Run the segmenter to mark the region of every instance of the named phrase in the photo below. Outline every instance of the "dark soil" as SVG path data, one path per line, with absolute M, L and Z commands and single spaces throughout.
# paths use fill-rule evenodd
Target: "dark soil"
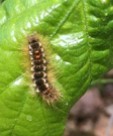
M 113 136 L 113 84 L 112 82 L 108 82 L 103 84 L 102 84 L 97 87 L 94 87 L 87 91 L 81 98 L 73 107 L 70 112 L 68 119 L 67 126 L 66 124 L 65 136 Z M 113 70 L 112 70 L 104 76 L 104 79 L 113 79 Z

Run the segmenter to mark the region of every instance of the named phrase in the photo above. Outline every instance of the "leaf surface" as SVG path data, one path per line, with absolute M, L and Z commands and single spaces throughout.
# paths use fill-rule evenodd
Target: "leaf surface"
M 99 77 L 113 66 L 112 54 L 113 50 L 112 46 L 113 42 L 112 34 L 113 22 L 113 1 L 93 0 L 52 0 L 48 1 L 42 0 L 5 0 L 0 7 L 0 77 L 0 136 L 59 136 L 63 135 L 63 132 L 66 121 L 66 118 L 69 110 L 73 104 L 86 90 L 91 83 L 93 81 Z M 42 36 L 42 39 L 47 39 L 48 43 L 47 45 L 48 51 L 51 47 L 52 53 L 47 53 L 49 56 L 49 60 L 50 64 L 55 63 L 54 67 L 48 72 L 52 73 L 52 71 L 57 73 L 54 78 L 55 82 L 55 85 L 61 93 L 62 97 L 60 101 L 56 104 L 51 106 L 46 104 L 40 97 L 36 95 L 34 90 L 31 86 L 29 68 L 25 67 L 28 62 L 23 60 L 29 59 L 24 54 L 22 47 L 27 47 L 26 41 L 28 36 L 36 32 Z

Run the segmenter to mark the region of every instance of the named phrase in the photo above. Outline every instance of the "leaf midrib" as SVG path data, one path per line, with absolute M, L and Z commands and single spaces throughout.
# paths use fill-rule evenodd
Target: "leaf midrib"
M 88 58 L 89 62 L 89 70 L 88 70 L 91 81 L 92 79 L 91 71 L 92 67 L 92 62 L 91 57 L 92 47 L 89 41 L 89 36 L 88 29 L 88 25 L 87 14 L 87 10 L 85 4 L 86 4 L 84 0 L 82 0 L 82 4 L 83 8 L 82 7 L 83 11 L 83 13 L 84 17 L 83 15 L 84 19 L 84 29 L 85 27 L 84 31 L 87 42 L 88 48 L 87 47 L 89 54 L 89 60 Z
M 52 34 L 51 35 L 51 39 L 57 34 L 60 29 L 64 24 L 67 20 L 73 11 L 75 7 L 79 4 L 80 0 L 78 0 L 74 1 L 74 2 L 70 8 L 71 9 L 67 10 L 67 12 L 64 17 L 62 17 L 61 21 L 60 21 L 56 27 L 56 28 Z

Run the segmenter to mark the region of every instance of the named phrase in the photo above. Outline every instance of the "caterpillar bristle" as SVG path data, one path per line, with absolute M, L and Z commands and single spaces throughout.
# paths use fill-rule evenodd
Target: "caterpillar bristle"
M 47 102 L 47 104 L 51 105 L 55 103 L 56 101 L 57 103 L 60 98 L 60 93 L 53 88 L 47 88 L 49 89 L 41 93 L 43 100 Z

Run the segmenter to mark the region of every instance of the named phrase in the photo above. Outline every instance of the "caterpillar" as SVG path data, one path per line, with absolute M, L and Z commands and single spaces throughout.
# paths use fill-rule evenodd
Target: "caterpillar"
M 59 97 L 59 93 L 56 90 L 51 84 L 48 78 L 48 71 L 47 67 L 48 63 L 47 64 L 46 56 L 44 52 L 44 49 L 40 41 L 37 36 L 33 35 L 32 35 L 28 37 L 28 47 L 30 59 L 31 64 L 32 80 L 34 84 L 34 89 L 35 87 L 36 92 L 38 92 L 47 103 L 50 104 L 55 102 L 58 101 Z

